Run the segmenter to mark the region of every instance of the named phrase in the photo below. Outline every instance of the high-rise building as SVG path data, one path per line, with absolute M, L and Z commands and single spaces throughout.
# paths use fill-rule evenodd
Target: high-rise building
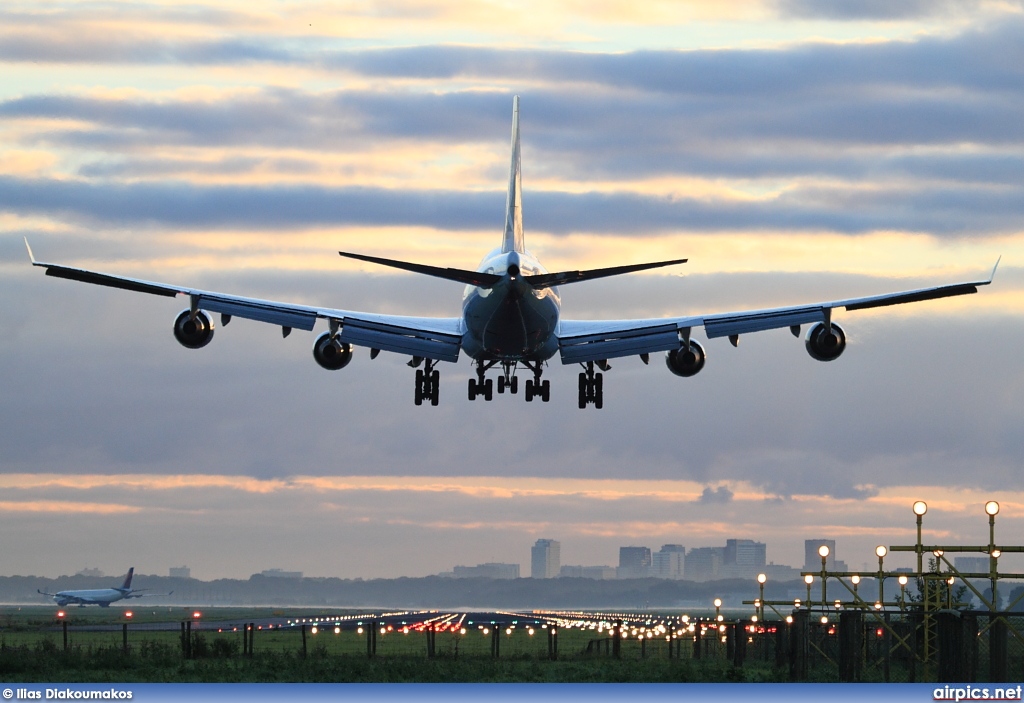
M 617 572 L 618 578 L 644 578 L 650 575 L 652 563 L 651 550 L 646 547 L 630 546 L 628 547 L 620 547 L 619 554 L 619 564 Z
M 682 579 L 684 571 L 685 549 L 682 545 L 674 544 L 667 544 L 662 546 L 660 550 L 652 555 L 652 575 L 658 578 L 669 579 Z
M 190 568 L 186 566 L 179 567 L 169 567 L 169 577 L 174 578 L 191 578 L 190 573 Z
M 560 544 L 557 540 L 545 539 L 539 539 L 531 549 L 531 578 L 554 578 L 559 575 L 560 567 Z
M 691 549 L 685 556 L 685 573 L 688 580 L 703 581 L 717 579 L 723 563 L 725 547 L 705 547 Z
M 826 568 L 830 571 L 836 571 L 836 544 L 835 540 L 823 539 L 812 539 L 810 540 L 805 540 L 805 554 L 804 571 L 814 571 L 816 572 L 821 570 L 821 558 L 818 550 L 823 545 L 829 547 L 829 554 L 826 561 Z
M 727 539 L 724 557 L 724 565 L 734 565 L 741 568 L 756 568 L 766 566 L 766 544 L 748 539 Z

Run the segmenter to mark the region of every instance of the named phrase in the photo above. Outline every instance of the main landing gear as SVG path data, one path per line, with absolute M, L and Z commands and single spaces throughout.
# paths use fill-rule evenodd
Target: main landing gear
M 542 371 L 541 362 L 523 362 L 533 373 L 535 378 L 526 380 L 525 389 L 525 400 L 530 403 L 534 398 L 538 397 L 544 402 L 549 402 L 550 398 L 550 382 L 547 380 L 541 381 L 541 375 Z
M 519 363 L 521 363 L 533 373 L 534 378 L 525 382 L 525 399 L 529 402 L 536 398 L 541 398 L 544 402 L 548 402 L 550 398 L 550 385 L 548 381 L 541 382 L 542 362 L 514 362 L 494 360 L 486 361 L 476 361 L 477 379 L 470 378 L 468 382 L 468 400 L 473 401 L 479 396 L 488 401 L 492 401 L 495 382 L 485 377 L 486 372 L 501 363 L 502 368 L 502 374 L 496 378 L 497 393 L 503 394 L 507 391 L 511 394 L 517 394 L 519 387 L 518 377 L 516 373 Z
M 438 361 L 427 359 L 422 360 L 415 356 L 409 365 L 418 366 L 421 360 L 424 364 L 424 368 L 416 371 L 415 405 L 420 406 L 426 399 L 433 406 L 437 406 L 439 401 L 439 371 L 434 368 Z
M 477 378 L 468 380 L 468 400 L 474 401 L 478 395 L 483 397 L 486 401 L 492 401 L 495 382 L 485 377 L 486 372 L 498 364 L 502 364 L 503 374 L 497 378 L 497 392 L 502 395 L 506 390 L 515 395 L 518 391 L 518 379 L 515 373 L 516 366 L 515 362 L 483 361 L 477 361 Z
M 594 370 L 595 362 L 588 362 L 582 367 L 586 370 L 579 374 L 579 408 L 584 409 L 588 404 L 593 403 L 597 409 L 601 409 L 603 405 L 603 374 Z M 606 370 L 611 367 L 606 363 L 596 362 L 599 368 Z

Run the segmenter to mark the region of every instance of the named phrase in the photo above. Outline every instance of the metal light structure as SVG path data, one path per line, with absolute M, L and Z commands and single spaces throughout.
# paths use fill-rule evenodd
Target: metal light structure
M 823 544 L 818 548 L 818 553 L 821 559 L 821 588 L 822 592 L 821 601 L 823 608 L 827 600 L 826 592 L 827 572 L 827 560 L 830 553 L 830 549 L 827 545 Z
M 917 540 L 916 544 L 917 566 L 917 573 L 923 573 L 922 564 L 923 551 L 922 538 L 922 525 L 923 517 L 927 511 L 927 504 L 923 501 L 914 501 L 912 508 L 916 518 L 916 524 Z
M 812 604 L 811 597 L 811 587 L 814 578 L 812 574 L 808 574 L 804 576 L 804 580 L 807 588 L 807 600 L 808 608 L 810 609 Z
M 875 552 L 878 558 L 878 563 L 879 567 L 878 572 L 879 595 L 878 602 L 880 603 L 884 603 L 884 567 L 883 561 L 888 551 L 886 547 L 882 545 L 876 547 Z
M 898 582 L 900 586 L 901 591 L 900 598 L 900 609 L 902 613 L 905 609 L 905 595 L 906 587 L 908 583 L 908 577 L 905 575 L 900 575 L 898 578 Z
M 1000 507 L 997 501 L 992 500 L 985 503 L 985 511 L 989 518 L 990 537 L 989 542 L 989 572 L 991 595 L 992 610 L 998 610 L 997 590 L 998 570 L 997 560 L 1000 553 L 995 544 L 995 518 L 999 511 Z
M 759 590 L 758 613 L 760 621 L 764 619 L 764 588 L 767 578 L 765 573 L 758 573 L 757 580 L 759 584 Z

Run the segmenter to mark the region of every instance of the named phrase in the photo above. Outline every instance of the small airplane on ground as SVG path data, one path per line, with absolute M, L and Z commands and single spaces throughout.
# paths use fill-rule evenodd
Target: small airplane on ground
M 37 589 L 38 593 L 52 598 L 56 604 L 62 607 L 69 605 L 77 605 L 81 607 L 88 605 L 97 605 L 101 607 L 109 607 L 111 603 L 125 599 L 161 596 L 169 596 L 172 592 L 165 594 L 147 594 L 142 592 L 150 589 L 131 589 L 134 567 L 131 567 L 120 587 L 100 589 L 66 590 L 55 594 L 47 593 Z
M 191 305 L 176 317 L 173 328 L 175 339 L 190 350 L 204 347 L 212 340 L 215 325 L 211 313 L 219 313 L 224 326 L 235 316 L 278 325 L 286 338 L 294 328 L 310 331 L 318 319 L 325 319 L 329 328 L 314 341 L 313 356 L 321 367 L 339 371 L 351 362 L 354 346 L 369 347 L 371 360 L 382 350 L 411 356 L 410 366 L 416 368 L 415 403 L 439 404 L 439 361 L 457 362 L 461 350 L 473 360 L 477 377 L 468 379 L 468 399 L 492 400 L 494 385 L 486 372 L 498 366 L 497 393 L 518 393 L 518 372 L 521 367 L 533 376 L 525 382 L 525 400 L 550 400 L 550 383 L 541 377 L 548 360 L 558 354 L 562 364 L 581 364 L 578 389 L 579 408 L 603 406 L 603 374 L 613 357 L 639 356 L 646 365 L 652 352 L 665 352 L 668 369 L 677 376 L 691 377 L 705 367 L 705 348 L 692 337 L 693 328 L 703 327 L 708 339 L 727 337 L 735 347 L 741 334 L 786 327 L 799 338 L 801 325 L 811 325 L 805 337 L 806 351 L 817 361 L 838 359 L 846 347 L 846 334 L 832 319 L 832 310 L 841 307 L 850 311 L 974 293 L 994 280 L 995 266 L 987 279 L 857 298 L 770 309 L 665 318 L 621 320 L 562 320 L 557 286 L 684 263 L 683 259 L 550 274 L 525 247 L 522 217 L 519 98 L 513 100 L 511 159 L 502 245 L 488 253 L 475 271 L 438 267 L 346 252 L 340 256 L 464 283 L 461 317 L 429 318 L 359 312 L 268 301 L 148 281 L 36 261 L 26 239 L 31 264 L 46 269 L 46 275 L 168 297 L 187 294 Z

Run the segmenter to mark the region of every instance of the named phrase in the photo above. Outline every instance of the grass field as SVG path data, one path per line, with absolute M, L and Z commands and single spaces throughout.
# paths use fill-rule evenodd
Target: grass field
M 783 674 L 764 661 L 750 660 L 740 669 L 725 660 L 724 649 L 717 640 L 703 659 L 693 659 L 689 640 L 670 660 L 667 641 L 652 638 L 643 645 L 636 638 L 623 640 L 619 660 L 605 653 L 607 634 L 567 627 L 557 630 L 558 654 L 556 661 L 549 657 L 547 629 L 537 626 L 532 634 L 523 623 L 500 632 L 500 653 L 496 659 L 491 653 L 491 635 L 482 633 L 487 624 L 466 622 L 465 635 L 460 630 L 435 633 L 433 658 L 427 656 L 427 633 L 411 630 L 406 634 L 397 623 L 390 632 L 376 634 L 376 656 L 367 656 L 367 626 L 359 633 L 360 613 L 303 609 L 218 608 L 204 610 L 200 618 L 181 608 L 135 609 L 129 621 L 120 610 L 68 608 L 68 649 L 64 648 L 63 631 L 52 607 L 0 608 L 0 679 L 5 681 L 118 682 L 653 682 L 785 680 Z M 255 632 L 252 655 L 244 655 L 242 623 L 268 622 Z M 192 657 L 184 656 L 179 621 L 192 621 Z M 277 625 L 302 619 L 317 622 L 316 633 L 307 621 L 305 655 L 301 627 Z M 121 625 L 129 622 L 126 651 Z M 336 634 L 334 622 L 342 623 Z

